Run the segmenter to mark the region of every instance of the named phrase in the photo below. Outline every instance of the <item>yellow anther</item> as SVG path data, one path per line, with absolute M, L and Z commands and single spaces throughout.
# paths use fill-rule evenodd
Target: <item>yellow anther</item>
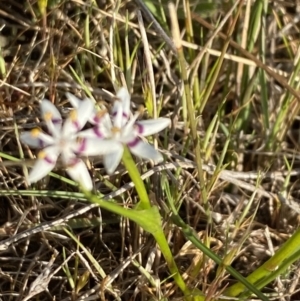
M 44 119 L 45 121 L 49 121 L 52 120 L 53 114 L 50 112 L 46 112 L 44 115 Z
M 105 109 L 97 111 L 96 116 L 98 116 L 96 117 L 100 119 L 101 118 L 108 112 L 106 111 L 108 110 Z
M 37 138 L 41 132 L 41 130 L 37 128 L 35 128 L 31 130 L 31 135 L 35 138 Z
M 44 151 L 40 151 L 38 154 L 38 159 L 44 159 L 46 157 L 46 153 Z
M 111 131 L 113 134 L 118 133 L 121 131 L 120 128 L 116 127 L 112 127 L 111 130 Z
M 76 111 L 75 109 L 71 111 L 69 116 L 72 121 L 76 121 L 78 116 L 77 109 Z

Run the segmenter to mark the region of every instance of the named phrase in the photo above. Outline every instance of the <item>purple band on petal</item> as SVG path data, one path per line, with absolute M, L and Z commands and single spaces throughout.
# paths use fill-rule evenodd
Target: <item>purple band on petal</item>
M 54 118 L 50 120 L 53 122 L 52 123 L 56 125 L 58 124 L 62 124 L 62 119 Z
M 122 117 L 126 119 L 126 120 L 129 119 L 128 113 L 127 115 L 125 112 L 122 112 Z M 117 111 L 112 114 L 114 118 L 117 114 Z
M 55 160 L 54 162 L 49 156 L 45 156 L 43 160 L 47 162 L 47 163 L 52 165 L 55 164 Z
M 103 136 L 104 136 L 99 127 L 95 126 L 93 129 L 93 130 L 95 134 L 98 138 L 103 138 Z
M 79 147 L 77 151 L 76 152 L 77 155 L 83 152 L 86 148 L 86 138 L 82 138 L 84 139 L 81 139 L 79 143 Z
M 44 142 L 42 141 L 44 140 L 38 139 L 39 148 L 44 148 L 45 146 Z
M 129 148 L 134 147 L 140 142 L 140 140 L 137 136 L 134 140 L 128 143 L 127 144 L 127 145 Z
M 135 122 L 135 126 L 137 130 L 138 134 L 142 134 L 144 131 L 144 129 L 143 125 L 142 125 L 137 122 L 136 124 Z
M 96 115 L 95 115 L 93 119 L 93 122 L 96 124 L 100 123 L 101 119 L 101 117 Z

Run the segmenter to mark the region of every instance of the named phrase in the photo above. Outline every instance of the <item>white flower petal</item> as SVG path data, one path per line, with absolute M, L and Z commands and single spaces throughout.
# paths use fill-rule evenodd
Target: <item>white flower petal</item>
M 78 132 L 79 125 L 77 123 L 77 117 L 73 117 L 78 113 L 75 111 L 71 111 L 70 115 L 74 115 L 72 117 L 70 116 L 65 120 L 61 131 L 59 140 L 60 139 L 64 138 L 67 139 L 73 136 Z
M 142 136 L 146 136 L 154 134 L 159 132 L 170 125 L 171 121 L 170 119 L 161 117 L 162 118 L 146 120 L 137 121 L 135 124 L 138 135 Z
M 90 100 L 94 107 L 94 103 L 91 99 L 87 98 L 82 101 L 74 95 L 70 93 L 69 94 L 67 91 L 66 96 L 73 107 L 74 108 L 79 110 L 80 112 L 80 107 L 82 102 L 88 100 Z M 94 108 L 90 116 L 88 116 L 88 121 L 92 123 L 93 124 L 97 123 L 96 122 L 95 120 L 97 115 L 97 111 L 96 108 Z
M 142 141 L 141 139 L 137 138 L 135 140 L 128 144 L 127 144 L 131 152 L 135 155 L 144 159 L 148 160 L 152 160 L 156 164 L 163 161 L 163 157 L 154 147 L 149 144 Z
M 87 168 L 85 164 L 82 160 L 74 158 L 75 160 L 72 164 L 68 166 L 66 170 L 70 177 L 81 185 L 86 189 L 88 190 L 92 190 L 93 186 L 92 180 L 89 173 Z
M 126 87 L 121 87 L 116 96 L 117 99 L 115 101 L 112 110 L 112 114 L 114 118 L 114 126 L 120 128 L 126 124 L 129 118 L 131 113 L 130 110 L 130 95 Z
M 122 134 L 123 136 L 134 135 L 136 136 L 138 133 L 138 131 L 139 127 L 135 127 L 136 120 L 139 116 L 141 114 L 137 113 L 135 115 L 130 118 L 126 124 L 122 129 Z
M 38 156 L 39 157 L 36 163 L 31 171 L 30 171 L 28 179 L 29 183 L 33 183 L 36 182 L 46 176 L 54 167 L 56 163 L 58 156 L 59 152 L 57 147 L 53 147 L 52 146 L 45 148 L 45 150 L 41 151 Z
M 76 136 L 83 139 L 86 138 L 95 138 L 95 137 L 100 140 L 100 139 L 104 138 L 104 137 L 102 133 L 103 132 L 99 132 L 98 127 L 93 127 L 95 128 L 92 128 L 78 132 Z
M 70 112 L 70 114 L 68 118 L 65 122 L 62 129 L 62 136 L 68 138 L 66 137 L 70 137 L 73 134 L 79 132 L 84 126 L 93 113 L 94 107 L 94 106 L 93 102 L 89 99 L 84 99 L 86 100 L 81 101 L 79 107 Z
M 44 177 L 54 168 L 55 164 L 50 164 L 46 161 L 42 159 L 38 160 L 37 160 L 35 164 L 29 174 L 28 179 L 29 184 L 34 183 L 38 181 Z
M 20 138 L 21 141 L 25 144 L 29 145 L 30 147 L 37 148 L 43 148 L 54 143 L 54 138 L 42 132 L 38 129 L 33 129 L 32 131 L 26 132 L 21 133 Z
M 42 115 L 49 113 L 51 113 L 53 118 L 58 120 L 62 120 L 61 114 L 60 113 L 54 104 L 50 101 L 46 99 L 43 99 L 40 104 L 40 110 L 41 108 Z
M 77 109 L 79 107 L 81 100 L 74 95 L 68 92 L 66 92 L 66 96 L 73 107 L 73 108 Z
M 120 99 L 121 99 L 123 107 L 123 113 L 127 114 L 129 117 L 130 111 L 130 95 L 126 87 L 121 87 L 118 92 L 116 96 Z
M 53 135 L 57 136 L 61 128 L 62 122 L 62 118 L 60 113 L 56 107 L 56 106 L 52 104 L 49 100 L 45 99 L 40 103 L 40 107 L 43 119 L 44 119 L 47 125 L 48 129 Z
M 136 137 L 137 139 L 138 137 L 135 130 L 133 129 L 130 130 L 132 131 L 128 131 L 127 133 L 122 132 L 120 137 L 118 138 L 118 142 L 119 141 L 124 144 L 127 144 L 133 141 L 135 141 Z
M 84 138 L 95 138 L 100 140 L 111 136 L 111 131 L 101 125 L 97 126 L 96 126 L 93 128 L 88 129 L 77 133 L 77 137 Z
M 113 112 L 113 119 L 112 117 L 113 123 L 113 127 L 117 129 L 121 129 L 123 124 L 123 112 L 122 105 L 119 100 L 116 100 L 115 103 L 116 105 L 114 106 L 115 112 Z
M 61 160 L 65 166 L 67 166 L 76 159 L 76 154 L 72 151 L 72 147 L 76 142 L 75 138 L 74 140 L 69 141 L 69 143 L 62 148 L 60 150 L 60 156 Z
M 112 123 L 111 118 L 107 111 L 106 110 L 102 110 L 98 112 L 97 113 L 97 114 L 95 118 L 94 119 L 96 125 L 101 126 L 107 129 L 107 130 L 111 130 L 112 126 L 113 126 Z
M 120 149 L 119 147 L 118 150 L 111 153 L 105 155 L 103 159 L 103 161 L 106 171 L 109 175 L 113 173 L 119 164 L 121 160 L 124 150 L 123 145 Z
M 103 140 L 96 138 L 83 138 L 78 140 L 76 144 L 76 145 L 73 146 L 73 149 L 76 154 L 86 156 L 105 155 L 109 153 L 115 152 L 123 148 L 122 144 L 114 140 Z
M 91 99 L 87 98 L 80 102 L 78 109 L 77 123 L 78 121 L 79 125 L 79 128 L 82 129 L 89 119 L 93 113 L 95 109 L 95 107 L 94 103 Z

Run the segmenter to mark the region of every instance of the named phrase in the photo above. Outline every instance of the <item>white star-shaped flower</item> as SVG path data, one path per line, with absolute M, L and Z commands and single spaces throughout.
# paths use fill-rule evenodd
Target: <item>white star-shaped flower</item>
M 80 183 L 86 189 L 91 190 L 93 186 L 89 173 L 85 164 L 78 156 L 85 155 L 87 151 L 91 155 L 95 140 L 86 139 L 81 135 L 79 138 L 79 132 L 84 126 L 94 110 L 94 105 L 91 100 L 87 99 L 80 103 L 77 109 L 73 110 L 63 124 L 61 115 L 55 106 L 49 100 L 43 100 L 40 105 L 42 115 L 48 129 L 50 135 L 44 133 L 39 129 L 34 129 L 29 132 L 25 132 L 21 134 L 20 138 L 22 142 L 34 148 L 44 148 L 39 152 L 37 161 L 29 174 L 28 181 L 30 183 L 36 182 L 47 175 L 55 166 L 59 156 L 61 157 L 63 163 L 66 167 L 67 172 L 72 179 Z
M 132 153 L 137 156 L 147 160 L 152 160 L 156 163 L 160 163 L 163 159 L 162 155 L 148 143 L 143 141 L 142 137 L 148 136 L 157 133 L 170 125 L 170 119 L 166 118 L 162 118 L 147 120 L 137 120 L 139 113 L 132 116 L 130 109 L 130 97 L 127 88 L 123 87 L 118 91 L 112 110 L 111 117 L 106 110 L 94 111 L 90 119 L 92 124 L 94 124 L 94 128 L 82 132 L 83 136 L 92 138 L 95 137 L 99 139 L 99 144 L 95 144 L 94 154 L 104 155 L 104 165 L 108 174 L 112 174 L 120 163 L 124 150 L 124 146 L 127 146 Z M 71 103 L 76 109 L 80 104 L 80 100 L 72 96 Z

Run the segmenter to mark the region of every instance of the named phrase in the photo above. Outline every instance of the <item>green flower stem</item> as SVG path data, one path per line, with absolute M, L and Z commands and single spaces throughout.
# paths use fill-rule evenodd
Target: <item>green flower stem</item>
M 299 245 L 300 237 L 300 228 L 282 245 L 272 257 L 256 270 L 245 279 L 259 289 L 262 288 L 272 281 L 286 270 L 295 261 L 300 259 L 300 243 Z M 245 291 L 245 286 L 241 283 L 236 283 L 224 291 L 224 295 L 232 297 L 236 297 L 237 296 Z
M 187 287 L 180 274 L 177 267 L 164 234 L 161 223 L 161 217 L 158 208 L 154 206 L 148 209 L 140 210 L 136 210 L 124 208 L 114 203 L 102 200 L 98 197 L 90 192 L 82 190 L 87 200 L 88 200 L 92 203 L 97 203 L 100 207 L 127 218 L 135 222 L 145 230 L 153 235 L 163 254 L 173 278 L 177 285 L 181 290 L 187 299 L 186 300 L 194 300 L 201 301 L 205 299 L 203 298 L 200 299 L 195 296 L 191 299 L 190 299 L 191 293 Z
M 136 190 L 139 196 L 140 200 L 138 205 L 138 209 L 147 209 L 151 208 L 151 204 L 143 181 L 132 157 L 130 152 L 127 147 L 124 147 L 124 151 L 122 160 L 131 178 L 135 185 Z
M 165 236 L 161 223 L 161 218 L 158 210 L 156 207 L 152 207 L 143 181 L 137 168 L 127 147 L 124 147 L 123 162 L 134 184 L 140 199 L 138 206 L 134 211 L 135 216 L 130 220 L 133 220 L 141 226 L 145 230 L 153 235 L 167 263 L 169 269 L 177 285 L 181 290 L 185 296 L 185 297 L 190 298 L 191 294 L 184 281 L 181 276 L 176 264 L 168 243 Z M 156 218 L 153 217 L 156 221 L 155 227 L 145 227 L 145 219 L 149 219 L 150 214 L 147 215 L 141 214 L 145 212 L 149 212 L 155 210 Z M 139 220 L 137 220 L 137 215 L 138 217 Z M 138 213 L 136 211 L 139 210 Z
M 167 263 L 169 270 L 170 271 L 173 278 L 179 288 L 180 288 L 187 300 L 203 301 L 205 300 L 204 296 L 200 296 L 200 294 L 203 295 L 201 291 L 197 290 L 195 290 L 195 294 L 193 297 L 193 293 L 189 290 L 184 281 L 182 277 L 174 260 L 173 254 L 171 252 L 170 248 L 163 231 L 161 227 L 160 231 L 153 233 L 152 234 L 160 248 L 161 251 Z

